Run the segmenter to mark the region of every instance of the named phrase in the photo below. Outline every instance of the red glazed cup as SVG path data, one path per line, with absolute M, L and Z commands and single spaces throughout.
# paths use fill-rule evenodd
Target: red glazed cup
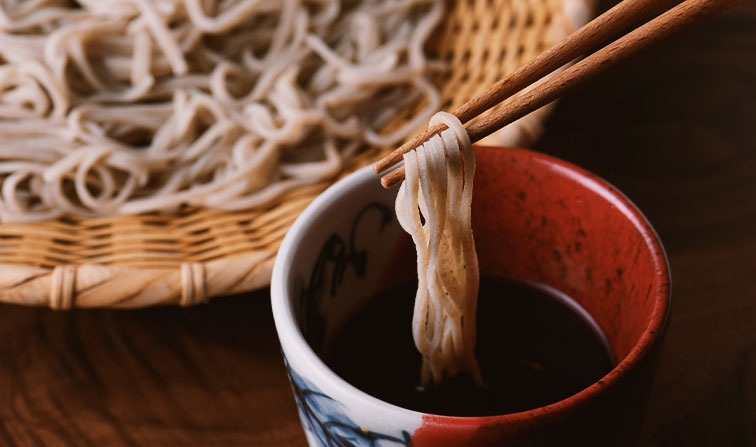
M 386 278 L 401 280 L 413 271 L 413 254 L 392 212 L 396 190 L 383 191 L 369 167 L 350 175 L 325 192 L 303 213 L 286 236 L 276 260 L 271 288 L 275 321 L 305 431 L 311 446 L 329 445 L 432 446 L 630 445 L 634 442 L 670 311 L 670 279 L 666 256 L 656 233 L 641 212 L 621 193 L 601 179 L 574 165 L 542 154 L 518 149 L 478 147 L 473 206 L 473 228 L 482 275 L 542 282 L 569 295 L 587 310 L 605 333 L 618 364 L 600 380 L 572 396 L 549 405 L 524 412 L 486 417 L 455 417 L 426 414 L 385 403 L 357 389 L 333 373 L 316 355 L 338 332 L 343 323 L 374 294 L 386 286 Z

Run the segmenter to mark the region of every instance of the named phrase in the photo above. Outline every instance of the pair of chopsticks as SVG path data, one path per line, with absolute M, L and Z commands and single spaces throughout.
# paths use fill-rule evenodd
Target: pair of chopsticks
M 741 0 L 686 0 L 652 20 L 597 51 L 515 99 L 489 115 L 466 127 L 472 143 L 476 142 L 533 111 L 571 92 L 618 63 L 688 26 L 708 18 L 730 7 Z M 667 3 L 663 0 L 624 0 L 508 76 L 493 85 L 461 106 L 453 113 L 464 124 L 518 92 L 604 42 L 618 32 L 630 27 Z M 381 173 L 402 160 L 404 154 L 418 147 L 434 135 L 446 129 L 446 125 L 437 125 L 416 136 L 374 164 L 375 173 Z M 404 179 L 404 167 L 402 166 L 381 177 L 381 184 L 387 189 Z

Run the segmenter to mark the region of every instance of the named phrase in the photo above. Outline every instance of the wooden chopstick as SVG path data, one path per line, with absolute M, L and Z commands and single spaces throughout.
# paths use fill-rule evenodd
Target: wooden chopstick
M 463 124 L 486 111 L 544 76 L 594 48 L 612 36 L 618 29 L 622 29 L 634 24 L 643 18 L 664 0 L 625 0 L 604 13 L 506 77 L 500 80 L 456 109 L 453 113 Z M 446 125 L 439 125 L 425 130 L 374 164 L 375 173 L 380 173 L 402 160 L 403 154 L 422 144 L 435 134 L 445 129 Z
M 471 141 L 476 142 L 497 130 L 581 86 L 617 63 L 652 45 L 685 27 L 706 19 L 735 4 L 741 0 L 687 0 L 589 56 L 509 103 L 490 115 L 467 127 Z M 458 109 L 455 114 L 464 123 L 576 57 L 583 52 L 593 48 L 615 32 L 634 23 L 664 2 L 652 0 L 625 0 L 565 39 L 531 62 L 477 96 Z M 381 172 L 401 160 L 403 155 L 421 144 L 446 126 L 436 126 L 420 134 L 373 165 L 376 172 Z M 387 189 L 401 181 L 405 175 L 403 166 L 380 178 L 381 184 Z

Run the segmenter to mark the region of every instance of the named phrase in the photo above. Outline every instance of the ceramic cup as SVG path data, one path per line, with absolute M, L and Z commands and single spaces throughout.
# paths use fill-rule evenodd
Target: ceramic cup
M 567 162 L 526 150 L 478 147 L 473 207 L 473 226 L 481 274 L 544 283 L 571 296 L 587 310 L 605 332 L 618 365 L 596 383 L 561 401 L 524 412 L 484 417 L 456 417 L 427 414 L 395 406 L 364 393 L 333 373 L 318 356 L 338 334 L 345 321 L 373 295 L 392 282 L 414 274 L 414 251 L 395 219 L 394 202 L 398 187 L 386 192 L 369 166 L 331 186 L 302 213 L 285 237 L 274 265 L 271 290 L 274 319 L 303 426 L 310 446 L 418 446 L 611 445 L 631 444 L 636 434 L 670 308 L 668 264 L 658 237 L 642 213 L 621 193 L 601 179 Z M 412 330 L 387 326 L 386 330 Z

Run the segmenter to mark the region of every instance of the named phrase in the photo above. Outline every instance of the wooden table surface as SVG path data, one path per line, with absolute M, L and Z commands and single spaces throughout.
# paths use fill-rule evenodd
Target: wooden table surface
M 670 258 L 673 280 L 673 313 L 666 348 L 650 401 L 641 439 L 644 446 L 756 446 L 756 2 L 747 0 L 725 14 L 638 57 L 563 102 L 557 108 L 537 149 L 563 158 L 592 170 L 620 188 L 644 211 L 661 236 Z M 219 300 L 193 308 L 158 308 L 131 311 L 87 310 L 65 312 L 0 305 L 0 445 L 190 446 L 204 445 L 302 446 L 304 438 L 284 371 L 270 311 L 268 290 Z

